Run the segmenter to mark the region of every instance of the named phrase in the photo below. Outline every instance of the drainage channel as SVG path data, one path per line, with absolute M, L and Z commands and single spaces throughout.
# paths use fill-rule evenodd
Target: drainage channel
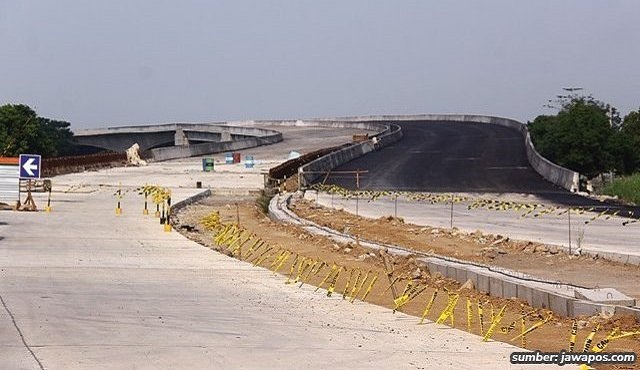
M 442 276 L 464 283 L 468 280 L 472 281 L 477 290 L 485 292 L 492 296 L 510 299 L 514 297 L 527 301 L 532 307 L 548 309 L 563 316 L 570 317 L 599 314 L 608 315 L 618 314 L 633 315 L 640 318 L 640 308 L 635 307 L 635 300 L 612 288 L 593 288 L 545 280 L 515 271 L 418 251 L 395 245 L 384 244 L 358 239 L 358 243 L 366 248 L 386 250 L 390 253 L 401 256 L 415 255 L 418 263 L 422 263 L 431 273 L 439 272 Z M 341 243 L 356 242 L 356 237 L 339 232 L 298 216 L 287 207 L 291 202 L 301 198 L 304 194 L 298 193 L 285 193 L 277 195 L 271 200 L 269 207 L 269 215 L 274 220 L 298 226 L 313 234 L 324 236 Z

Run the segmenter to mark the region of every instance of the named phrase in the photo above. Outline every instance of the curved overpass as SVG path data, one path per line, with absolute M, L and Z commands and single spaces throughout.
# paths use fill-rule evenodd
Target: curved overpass
M 515 121 L 494 117 L 454 115 L 420 115 L 416 116 L 398 116 L 354 117 L 353 120 L 382 120 L 394 122 L 402 128 L 402 140 L 383 147 L 334 168 L 327 178 L 319 177 L 314 181 L 337 185 L 353 190 L 357 187 L 354 171 L 368 171 L 358 177 L 360 189 L 375 190 L 393 190 L 435 192 L 508 193 L 531 194 L 555 203 L 570 206 L 594 207 L 596 211 L 616 210 L 635 218 L 640 217 L 640 207 L 623 206 L 611 201 L 599 201 L 576 194 L 566 189 L 576 187 L 578 174 L 558 166 L 540 156 L 532 145 L 525 126 Z
M 411 191 L 455 192 L 490 192 L 545 193 L 565 193 L 565 190 L 547 181 L 532 168 L 528 161 L 522 135 L 519 131 L 507 127 L 469 122 L 431 121 L 402 121 L 396 122 L 403 130 L 403 140 L 338 167 L 334 171 L 353 171 L 358 169 L 369 171 L 360 178 L 360 187 L 368 189 L 391 189 Z M 355 188 L 355 175 L 334 174 L 329 176 L 326 182 L 333 183 L 349 188 Z
M 136 143 L 140 145 L 140 150 L 144 151 L 159 147 L 170 146 L 185 146 L 202 143 L 222 142 L 245 139 L 252 137 L 262 138 L 279 134 L 275 131 L 248 127 L 234 127 L 226 126 L 222 123 L 173 123 L 169 124 L 160 124 L 141 126 L 130 126 L 112 127 L 100 129 L 91 129 L 78 131 L 74 136 L 77 145 L 90 146 L 120 152 L 124 151 Z

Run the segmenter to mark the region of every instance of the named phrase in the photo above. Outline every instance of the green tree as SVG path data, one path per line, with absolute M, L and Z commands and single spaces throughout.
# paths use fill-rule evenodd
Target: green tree
M 73 134 L 69 128 L 70 124 L 67 122 L 55 120 L 37 116 L 36 112 L 26 105 L 18 104 L 7 104 L 0 107 L 0 156 L 16 156 L 20 154 L 29 152 L 42 155 L 48 157 L 66 154 L 70 150 Z
M 529 128 L 535 145 L 538 151 L 544 156 L 555 163 L 591 177 L 614 168 L 616 161 L 610 150 L 617 122 L 613 122 L 614 128 L 610 123 L 609 115 L 612 110 L 610 106 L 591 97 L 571 96 L 564 100 L 560 101 L 561 107 L 560 111 L 554 116 L 544 115 L 536 117 L 533 122 L 529 122 Z
M 623 153 L 622 154 L 621 162 L 624 169 L 621 173 L 628 174 L 640 171 L 640 109 L 637 111 L 633 111 L 626 115 L 623 120 L 618 135 L 622 144 L 616 149 Z

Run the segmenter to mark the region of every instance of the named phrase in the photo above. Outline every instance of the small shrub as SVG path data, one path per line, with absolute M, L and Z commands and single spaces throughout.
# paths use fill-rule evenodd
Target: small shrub
M 618 196 L 622 200 L 635 203 L 636 205 L 640 205 L 640 173 L 638 173 L 633 175 L 619 178 L 615 180 L 610 184 L 606 186 L 603 190 L 603 194 L 614 196 Z

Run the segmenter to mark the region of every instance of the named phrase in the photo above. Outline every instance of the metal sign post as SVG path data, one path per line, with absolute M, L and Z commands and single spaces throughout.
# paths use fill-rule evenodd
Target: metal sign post
M 19 178 L 28 180 L 27 189 L 27 197 L 23 206 L 22 207 L 23 210 L 36 211 L 37 208 L 32 196 L 32 192 L 33 184 L 31 180 L 40 179 L 41 169 L 41 156 L 33 154 L 19 154 Z

